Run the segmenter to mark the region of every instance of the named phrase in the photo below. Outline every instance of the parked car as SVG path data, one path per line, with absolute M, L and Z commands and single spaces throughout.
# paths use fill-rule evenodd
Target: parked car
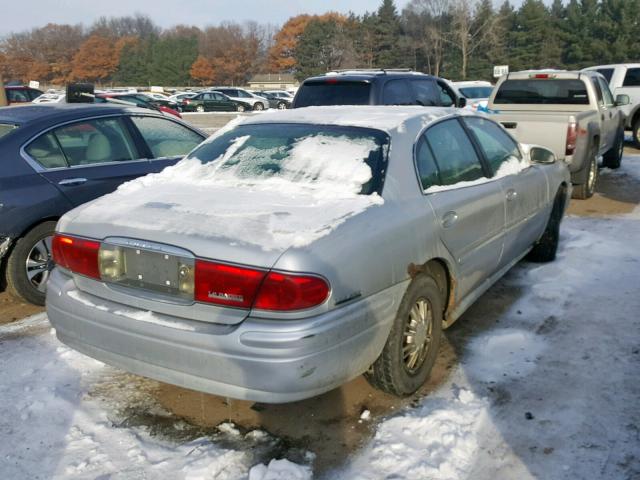
M 291 107 L 292 102 L 292 98 L 279 95 L 279 94 L 262 91 L 257 91 L 256 94 L 263 97 L 267 99 L 269 103 L 269 107 L 272 108 L 283 110 Z
M 463 97 L 466 98 L 466 107 L 476 111 L 480 107 L 486 107 L 490 96 L 494 87 L 490 82 L 484 81 L 461 81 L 457 82 L 451 82 L 452 87 L 459 97 Z
M 156 100 L 139 93 L 131 94 L 107 93 L 95 93 L 96 101 L 111 99 L 122 102 L 126 102 L 139 107 L 154 110 L 164 114 L 170 115 L 181 119 L 181 115 L 177 108 L 177 104 Z
M 132 181 L 113 194 L 71 211 L 59 221 L 53 244 L 56 266 L 49 280 L 47 313 L 60 341 L 102 361 L 150 378 L 228 397 L 275 403 L 307 398 L 332 389 L 363 373 L 378 388 L 401 396 L 413 393 L 424 383 L 437 357 L 442 328 L 451 325 L 483 292 L 528 253 L 541 262 L 553 259 L 559 242 L 559 226 L 571 189 L 567 166 L 544 147 L 523 149 L 495 122 L 461 110 L 406 107 L 326 108 L 290 110 L 246 118 L 244 122 L 204 142 L 179 164 L 143 181 Z
M 43 103 L 66 103 L 66 94 L 63 92 L 59 93 L 44 93 L 33 100 L 32 103 L 36 104 Z
M 191 98 L 197 94 L 197 92 L 181 92 L 170 96 L 168 99 L 171 101 L 176 102 L 180 108 L 182 108 L 183 102 L 183 100 Z
M 38 97 L 44 93 L 40 90 L 26 86 L 5 86 L 5 91 L 9 105 L 22 104 L 31 102 Z
M 0 171 L 0 260 L 4 259 L 4 271 L 9 292 L 22 300 L 37 304 L 44 304 L 46 282 L 51 268 L 51 240 L 57 219 L 70 209 L 116 189 L 121 183 L 152 172 L 157 172 L 174 163 L 206 137 L 204 133 L 181 122 L 148 110 L 118 105 L 68 104 L 48 104 L 0 109 L 0 150 L 3 160 L 3 167 Z
M 630 100 L 629 104 L 623 106 L 622 110 L 626 117 L 625 125 L 625 129 L 631 130 L 636 147 L 640 148 L 640 63 L 634 63 L 632 64 L 618 64 L 590 67 L 584 70 L 592 71 L 596 71 L 604 76 L 607 81 L 612 92 L 615 97 L 622 94 L 628 96 Z
M 595 191 L 598 173 L 598 158 L 602 156 L 604 165 L 611 168 L 618 168 L 622 159 L 625 117 L 621 107 L 629 103 L 628 95 L 618 95 L 615 100 L 604 77 L 596 72 L 546 71 L 509 73 L 500 79 L 488 103 L 488 112 L 517 138 L 520 142 L 544 145 L 553 151 L 558 158 L 567 162 L 572 175 L 574 198 L 585 199 L 591 197 Z
M 250 103 L 234 100 L 219 92 L 212 91 L 210 92 L 202 92 L 190 98 L 183 100 L 182 107 L 183 111 L 187 112 L 224 111 L 235 111 L 242 112 L 251 110 L 254 107 Z
M 222 93 L 234 101 L 243 102 L 251 105 L 252 110 L 264 110 L 269 108 L 269 103 L 267 99 L 252 93 L 244 89 L 233 87 L 216 87 L 209 90 Z
M 284 97 L 293 100 L 294 96 L 291 92 L 284 90 L 269 90 L 264 92 L 275 95 L 279 97 Z
M 458 97 L 447 81 L 433 76 L 405 70 L 346 70 L 306 79 L 299 88 L 293 101 L 292 108 L 298 108 L 310 106 L 341 105 L 395 105 L 452 106 L 465 107 L 466 99 L 462 97 Z

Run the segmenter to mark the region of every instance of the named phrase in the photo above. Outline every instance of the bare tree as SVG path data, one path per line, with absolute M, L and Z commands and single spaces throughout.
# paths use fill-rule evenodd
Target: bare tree
M 451 5 L 451 0 L 412 0 L 403 11 L 407 32 L 411 38 L 413 50 L 422 50 L 425 55 L 428 73 L 439 76 L 445 54 L 445 38 L 448 34 L 448 29 L 450 21 L 449 16 Z

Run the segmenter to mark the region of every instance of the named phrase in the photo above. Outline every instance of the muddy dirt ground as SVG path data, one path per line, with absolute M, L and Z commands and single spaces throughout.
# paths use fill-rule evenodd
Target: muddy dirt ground
M 124 382 L 144 382 L 159 405 L 176 417 L 183 419 L 192 427 L 208 431 L 225 422 L 231 421 L 241 429 L 261 428 L 282 440 L 286 449 L 292 447 L 316 452 L 314 470 L 319 473 L 329 466 L 339 465 L 347 456 L 370 438 L 374 431 L 376 420 L 412 403 L 436 388 L 447 378 L 448 372 L 457 361 L 455 344 L 461 341 L 455 331 L 448 335 L 453 344 L 445 340 L 438 362 L 429 381 L 417 395 L 401 400 L 373 389 L 362 376 L 339 388 L 313 399 L 282 405 L 270 405 L 226 399 L 148 380 L 137 379 L 127 374 L 121 374 Z M 571 201 L 568 214 L 582 216 L 604 216 L 631 212 L 640 202 L 640 184 L 624 174 L 612 173 L 605 170 L 601 172 L 597 195 L 586 201 Z M 0 283 L 0 324 L 14 321 L 44 310 L 42 308 L 22 303 L 12 298 Z M 229 117 L 222 115 L 185 115 L 185 119 L 211 133 L 228 121 Z M 157 418 L 138 418 L 135 408 L 128 414 L 131 422 L 145 424 L 153 428 Z M 369 410 L 373 421 L 360 420 L 363 410 Z M 640 150 L 627 145 L 624 154 L 639 154 Z

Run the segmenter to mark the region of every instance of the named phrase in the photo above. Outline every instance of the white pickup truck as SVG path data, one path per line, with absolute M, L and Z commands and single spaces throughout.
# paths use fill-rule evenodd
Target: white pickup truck
M 592 196 L 595 190 L 598 172 L 598 160 L 602 155 L 604 167 L 618 168 L 621 162 L 624 140 L 624 128 L 625 116 L 620 107 L 629 103 L 628 95 L 619 95 L 615 100 L 604 77 L 596 72 L 544 71 L 515 72 L 501 77 L 488 102 L 487 112 L 494 119 L 498 121 L 521 143 L 542 145 L 552 150 L 558 159 L 564 160 L 569 166 L 573 185 L 573 198 L 585 199 Z
M 614 95 L 625 94 L 630 97 L 630 103 L 623 108 L 626 118 L 625 128 L 632 131 L 634 141 L 637 147 L 640 148 L 640 63 L 632 64 L 617 64 L 588 67 L 582 71 L 596 71 L 604 76 L 608 83 L 610 89 Z

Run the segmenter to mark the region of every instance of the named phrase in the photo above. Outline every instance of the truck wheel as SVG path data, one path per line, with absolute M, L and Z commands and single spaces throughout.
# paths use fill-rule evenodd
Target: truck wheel
M 368 381 L 376 388 L 398 396 L 407 396 L 417 391 L 424 383 L 428 377 L 436 360 L 439 348 L 442 330 L 443 312 L 442 296 L 434 278 L 427 274 L 421 274 L 412 281 L 404 295 L 385 346 L 380 356 L 365 375 Z
M 578 199 L 587 199 L 593 196 L 594 194 L 598 176 L 598 171 L 596 155 L 596 150 L 593 146 L 588 157 L 590 160 L 587 169 L 588 169 L 585 182 L 582 184 L 574 185 L 572 197 Z
M 48 221 L 38 225 L 17 241 L 8 259 L 6 271 L 7 289 L 11 295 L 23 301 L 38 305 L 45 305 L 46 283 L 53 265 L 51 254 L 51 242 L 55 229 L 56 221 Z
M 638 115 L 638 117 L 633 124 L 632 128 L 633 138 L 636 148 L 640 148 L 640 115 Z
M 616 140 L 614 146 L 608 151 L 603 155 L 603 166 L 613 169 L 616 169 L 620 167 L 623 154 L 624 144 L 624 130 L 621 126 L 616 135 Z
M 555 259 L 559 242 L 560 225 L 564 209 L 565 194 L 562 188 L 556 194 L 550 217 L 544 232 L 538 241 L 534 245 L 528 256 L 529 260 L 535 262 L 549 262 Z

